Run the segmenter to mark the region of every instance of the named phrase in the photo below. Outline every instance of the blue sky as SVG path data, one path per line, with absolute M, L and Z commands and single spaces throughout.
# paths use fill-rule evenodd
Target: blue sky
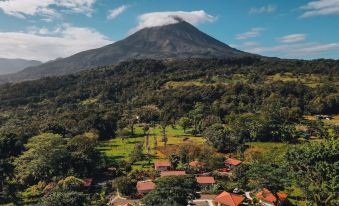
M 206 33 L 236 48 L 250 52 L 270 56 L 277 56 L 283 58 L 300 58 L 304 59 L 325 58 L 339 59 L 339 0 L 240 0 L 136 0 L 132 1 L 126 0 L 0 0 L 0 57 L 34 59 L 46 61 L 61 57 L 65 57 L 84 50 L 100 47 L 124 38 L 129 34 L 144 27 L 161 25 L 172 23 L 171 19 L 173 15 L 179 16 L 190 22 Z

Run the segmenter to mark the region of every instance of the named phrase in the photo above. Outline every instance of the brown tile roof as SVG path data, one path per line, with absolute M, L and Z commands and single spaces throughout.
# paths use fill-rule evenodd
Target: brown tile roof
M 214 184 L 215 182 L 215 181 L 214 177 L 210 176 L 199 176 L 197 177 L 196 178 L 197 182 L 200 184 Z
M 168 161 L 155 161 L 154 163 L 155 167 L 170 167 L 171 165 L 172 164 Z
M 207 164 L 202 162 L 197 161 L 193 161 L 188 164 L 192 167 L 203 167 Z
M 244 201 L 245 197 L 231 193 L 226 192 L 224 191 L 215 198 L 214 201 L 218 203 L 225 204 L 229 206 L 237 206 L 241 204 Z
M 255 195 L 256 197 L 257 198 L 265 202 L 272 203 L 273 203 L 277 202 L 277 198 L 274 196 L 272 192 L 265 188 L 264 188 Z
M 186 175 L 186 172 L 184 171 L 161 171 L 160 175 L 161 177 L 168 176 L 179 176 Z
M 145 191 L 154 190 L 155 188 L 155 183 L 154 183 L 151 181 L 138 181 L 137 184 L 137 190 L 140 191 Z
M 231 158 L 229 158 L 225 160 L 225 163 L 230 164 L 236 166 L 242 163 L 242 161 L 235 159 Z

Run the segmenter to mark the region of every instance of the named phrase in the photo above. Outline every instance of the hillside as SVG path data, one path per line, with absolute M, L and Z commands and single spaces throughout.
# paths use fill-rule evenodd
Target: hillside
M 14 82 L 37 79 L 48 76 L 57 76 L 69 74 L 95 67 L 116 64 L 123 61 L 134 59 L 174 59 L 197 58 L 230 58 L 250 56 L 257 56 L 252 54 L 247 53 L 234 49 L 202 32 L 187 22 L 182 21 L 178 23 L 157 27 L 145 28 L 120 41 L 101 48 L 82 52 L 66 58 L 48 62 L 36 67 L 31 67 L 12 75 L 0 76 L 0 82 Z
M 42 64 L 41 62 L 32 60 L 16 59 L 12 59 L 0 58 L 0 75 L 6 74 L 15 73 L 24 69 L 28 67 L 36 66 Z

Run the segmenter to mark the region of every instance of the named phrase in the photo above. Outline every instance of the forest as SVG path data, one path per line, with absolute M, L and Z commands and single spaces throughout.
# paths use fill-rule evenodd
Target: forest
M 205 168 L 207 172 L 215 171 L 226 156 L 234 156 L 246 162 L 235 171 L 235 176 L 226 181 L 220 177 L 220 184 L 211 192 L 225 191 L 235 187 L 248 189 L 267 188 L 275 192 L 298 188 L 301 193 L 299 197 L 291 200 L 290 205 L 336 205 L 338 201 L 339 139 L 339 124 L 326 122 L 315 117 L 323 115 L 336 119 L 339 114 L 339 61 L 322 59 L 309 61 L 301 60 L 284 60 L 272 58 L 251 58 L 234 59 L 135 60 L 98 68 L 70 75 L 17 83 L 11 83 L 0 86 L 0 204 L 19 205 L 105 205 L 109 200 L 109 196 L 117 187 L 124 195 L 134 197 L 136 180 L 140 180 L 141 171 L 133 169 L 133 163 L 144 160 L 150 164 L 159 157 L 151 157 L 150 136 L 159 136 L 160 140 L 152 140 L 155 150 L 162 143 L 172 164 L 180 168 L 185 168 L 187 173 L 195 174 L 184 165 L 195 159 L 211 163 Z M 170 177 L 158 180 L 158 187 L 165 187 L 177 181 L 182 183 L 181 190 L 172 192 L 177 199 L 170 199 L 158 188 L 144 197 L 142 201 L 148 205 L 184 205 L 193 198 L 198 186 L 189 179 L 182 180 Z M 253 161 L 246 161 L 251 143 L 286 144 L 289 148 L 282 154 L 283 158 L 268 162 L 263 161 L 268 157 L 255 157 Z M 143 142 L 134 144 L 131 152 L 126 160 L 117 160 L 116 154 L 109 157 L 99 149 L 104 144 L 113 140 L 129 141 L 140 136 Z M 169 152 L 171 145 L 171 129 L 182 128 L 180 132 L 190 138 L 195 137 L 203 139 L 204 144 L 190 143 L 187 148 L 184 144 L 176 144 L 177 150 Z M 103 182 L 108 183 L 88 190 L 84 180 L 91 177 L 98 183 Z M 141 177 L 150 177 L 156 175 L 148 168 Z M 190 154 L 188 147 L 198 147 L 196 154 Z M 178 194 L 183 190 L 192 192 L 186 195 Z M 165 201 L 159 203 L 160 196 Z M 315 177 L 324 177 L 321 181 Z

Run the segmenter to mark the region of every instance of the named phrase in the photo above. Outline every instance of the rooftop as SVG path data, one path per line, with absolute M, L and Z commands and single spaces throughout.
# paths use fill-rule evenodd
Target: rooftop
M 243 162 L 241 161 L 236 159 L 230 158 L 229 158 L 225 160 L 225 163 L 228 164 L 236 166 L 241 164 Z
M 170 167 L 171 165 L 172 164 L 168 161 L 155 161 L 154 164 L 156 167 Z
M 197 177 L 196 178 L 197 182 L 200 184 L 214 184 L 215 182 L 215 181 L 214 177 L 210 176 L 199 176 Z
M 155 183 L 154 183 L 151 181 L 138 181 L 137 184 L 137 190 L 139 191 L 143 191 L 154 190 L 155 188 Z
M 232 194 L 234 193 L 229 193 L 224 191 L 215 198 L 214 201 L 220 203 L 225 204 L 229 206 L 237 206 L 241 204 L 244 201 L 245 197 L 240 195 Z
M 256 198 L 257 198 L 265 202 L 272 203 L 273 203 L 277 202 L 277 198 L 275 197 L 271 191 L 265 188 L 263 189 L 257 193 L 255 194 Z
M 160 174 L 161 177 L 168 176 L 179 176 L 186 175 L 186 172 L 184 171 L 162 171 Z

